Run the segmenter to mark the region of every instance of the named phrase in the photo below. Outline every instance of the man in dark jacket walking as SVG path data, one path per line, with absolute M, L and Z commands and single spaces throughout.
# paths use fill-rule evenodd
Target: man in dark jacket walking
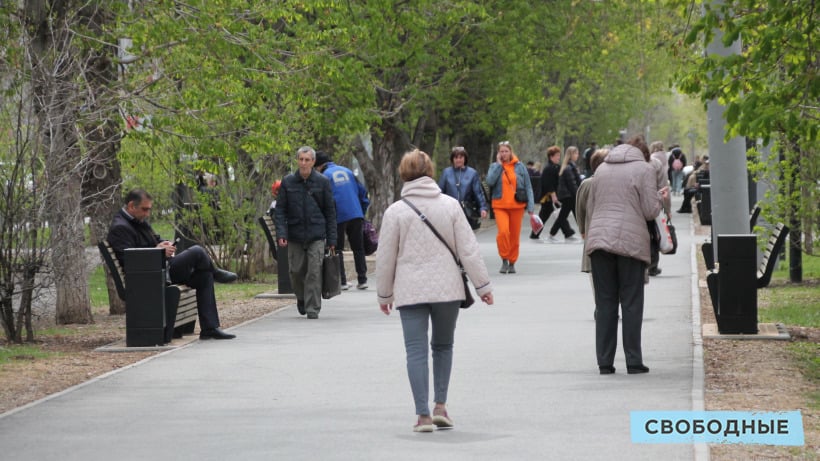
M 287 248 L 288 254 L 289 273 L 296 297 L 299 313 L 316 320 L 321 309 L 322 261 L 326 245 L 331 252 L 335 252 L 337 236 L 336 210 L 330 181 L 314 169 L 316 154 L 313 148 L 305 146 L 297 150 L 298 171 L 286 176 L 282 181 L 275 210 L 277 235 L 279 246 Z

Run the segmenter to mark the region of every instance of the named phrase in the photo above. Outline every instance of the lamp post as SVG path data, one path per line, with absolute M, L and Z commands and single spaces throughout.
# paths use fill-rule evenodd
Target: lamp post
M 695 154 L 695 139 L 697 138 L 697 134 L 693 128 L 690 128 L 690 129 L 687 134 L 688 139 L 689 137 L 690 143 L 690 155 L 693 160 L 694 160 Z

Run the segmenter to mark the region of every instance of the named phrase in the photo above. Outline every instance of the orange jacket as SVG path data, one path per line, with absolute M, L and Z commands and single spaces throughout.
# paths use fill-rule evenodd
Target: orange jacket
M 508 209 L 525 208 L 527 204 L 518 202 L 514 199 L 517 183 L 515 165 L 520 162 L 516 155 L 512 155 L 511 161 L 502 165 L 503 170 L 500 177 L 501 187 L 501 197 L 492 199 L 492 204 L 493 208 Z

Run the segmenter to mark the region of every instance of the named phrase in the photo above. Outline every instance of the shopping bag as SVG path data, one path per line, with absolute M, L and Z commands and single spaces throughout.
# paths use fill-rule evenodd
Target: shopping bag
M 544 225 L 542 221 L 538 215 L 532 214 L 530 217 L 530 222 L 532 233 L 538 235 L 541 231 L 543 229 Z
M 363 223 L 363 238 L 365 255 L 369 256 L 376 252 L 378 247 L 378 235 L 373 224 L 369 221 L 365 220 Z
M 341 293 L 340 270 L 340 257 L 338 254 L 326 251 L 322 262 L 322 299 L 329 299 L 340 294 Z
M 669 222 L 669 218 L 663 210 L 654 221 L 657 228 L 660 252 L 664 254 L 675 254 L 677 249 L 677 239 L 674 226 Z

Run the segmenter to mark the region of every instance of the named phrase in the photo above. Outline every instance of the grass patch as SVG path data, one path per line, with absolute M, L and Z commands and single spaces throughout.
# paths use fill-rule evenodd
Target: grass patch
M 276 274 L 261 272 L 256 275 L 256 279 L 250 282 L 226 284 L 215 284 L 215 289 L 217 301 L 234 300 L 238 298 L 245 299 L 249 299 L 259 294 L 267 292 L 275 291 L 278 283 Z
M 803 253 L 802 256 L 802 274 L 803 280 L 820 279 L 820 256 L 814 256 Z M 776 266 L 772 276 L 772 280 L 789 280 L 789 252 L 787 244 L 783 250 L 786 254 L 786 259 L 782 261 Z
M 815 280 L 802 285 L 783 285 L 765 288 L 759 291 L 760 297 L 760 308 L 759 312 L 760 320 L 764 322 L 779 322 L 787 325 L 820 328 L 820 297 L 818 293 L 820 286 Z
M 92 309 L 96 309 L 109 306 L 109 303 L 105 272 L 102 265 L 98 265 L 91 273 L 89 276 L 89 293 Z
M 32 360 L 47 358 L 57 354 L 46 352 L 36 346 L 28 345 L 10 345 L 5 347 L 0 347 L 0 366 L 16 361 L 34 361 Z
M 809 393 L 810 405 L 814 408 L 820 408 L 820 344 L 807 342 L 797 342 L 789 345 L 789 349 L 806 379 L 813 384 L 816 390 Z

